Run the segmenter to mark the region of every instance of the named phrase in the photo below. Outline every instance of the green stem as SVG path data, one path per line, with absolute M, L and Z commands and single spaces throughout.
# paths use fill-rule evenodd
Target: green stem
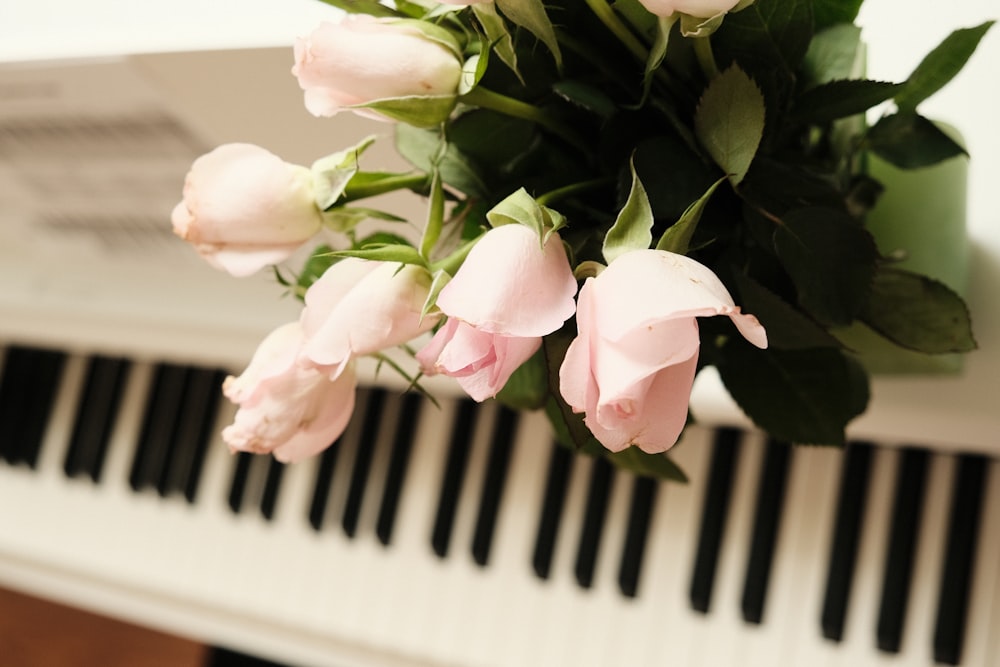
M 694 52 L 701 68 L 705 75 L 711 80 L 719 75 L 719 70 L 715 60 L 711 44 L 710 37 L 693 37 Z
M 339 200 L 338 205 L 403 189 L 424 190 L 430 185 L 430 178 L 427 174 L 416 172 L 412 173 L 405 173 L 378 179 L 369 183 L 357 185 L 348 184 Z
M 648 50 L 620 19 L 606 0 L 585 0 L 588 6 L 600 20 L 625 46 L 639 61 L 645 63 L 648 58 Z
M 514 98 L 478 86 L 458 98 L 460 102 L 501 113 L 533 122 L 541 126 L 564 139 L 573 146 L 585 151 L 587 144 L 569 128 L 548 114 L 541 108 Z
M 574 183 L 545 193 L 535 198 L 539 205 L 546 206 L 553 202 L 558 201 L 574 194 L 580 192 L 606 185 L 612 182 L 609 178 L 597 178 L 591 180 Z

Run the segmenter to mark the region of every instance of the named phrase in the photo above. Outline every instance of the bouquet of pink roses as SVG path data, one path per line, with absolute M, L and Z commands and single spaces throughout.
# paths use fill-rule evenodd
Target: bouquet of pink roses
M 325 0 L 340 11 L 295 45 L 293 73 L 304 92 L 305 110 L 320 117 L 352 112 L 394 124 L 396 148 L 414 169 L 403 173 L 364 170 L 364 153 L 374 140 L 366 137 L 307 166 L 289 164 L 260 146 L 224 145 L 194 162 L 173 217 L 174 230 L 215 266 L 239 277 L 278 264 L 277 278 L 304 300 L 301 317 L 268 335 L 242 375 L 228 378 L 222 390 L 241 408 L 223 435 L 230 447 L 294 461 L 324 450 L 341 434 L 353 410 L 357 358 L 370 354 L 390 362 L 418 388 L 421 375 L 450 375 L 476 402 L 496 398 L 520 409 L 545 409 L 561 441 L 646 474 L 679 476 L 665 454 L 689 423 L 688 400 L 697 372 L 714 365 L 733 398 L 759 427 L 789 443 L 842 444 L 847 423 L 866 409 L 868 376 L 839 333 L 862 324 L 898 347 L 929 354 L 964 352 L 975 348 L 965 304 L 948 286 L 893 265 L 864 224 L 882 186 L 865 171 L 869 153 L 902 168 L 920 168 L 963 153 L 965 149 L 917 111 L 921 102 L 948 82 L 969 58 L 991 23 L 954 32 L 902 83 L 866 80 L 856 16 L 862 0 L 480 0 L 472 2 Z M 418 240 L 393 232 L 397 219 L 363 202 L 401 188 L 425 196 L 428 210 Z M 336 231 L 341 244 L 316 246 L 302 267 L 282 265 L 323 228 Z M 413 356 L 415 373 L 393 362 L 384 351 L 399 346 Z M 877 106 L 886 110 L 876 122 L 865 123 L 865 114 Z M 385 224 L 379 232 L 361 233 L 371 219 Z

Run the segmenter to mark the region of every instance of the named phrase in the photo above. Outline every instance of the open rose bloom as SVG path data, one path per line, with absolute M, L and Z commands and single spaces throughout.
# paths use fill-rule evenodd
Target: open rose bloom
M 722 282 L 708 268 L 685 256 L 657 250 L 638 250 L 621 255 L 596 278 L 588 278 L 580 292 L 577 313 L 578 336 L 571 342 L 560 370 L 560 393 L 575 412 L 584 413 L 586 424 L 594 435 L 608 450 L 619 451 L 633 444 L 650 454 L 665 451 L 676 442 L 686 422 L 688 404 L 697 364 L 699 345 L 697 317 L 728 315 L 744 337 L 759 348 L 767 347 L 766 333 L 754 316 L 740 313 Z
M 491 230 L 476 244 L 455 276 L 440 293 L 436 304 L 449 319 L 428 345 L 416 355 L 426 375 L 444 374 L 455 378 L 463 389 L 475 400 L 481 401 L 494 396 L 502 389 L 513 372 L 539 349 L 542 337 L 556 331 L 574 313 L 576 285 L 559 234 L 552 233 L 543 246 L 537 233 L 526 225 L 506 224 Z
M 259 453 L 271 453 L 281 462 L 294 462 L 315 455 L 330 446 L 346 427 L 354 409 L 356 381 L 353 365 L 347 366 L 334 381 L 327 374 L 300 364 L 298 358 L 304 339 L 300 323 L 292 322 L 278 328 L 263 340 L 245 371 L 238 377 L 231 376 L 226 379 L 223 389 L 225 396 L 240 406 L 232 424 L 223 430 L 223 440 L 232 450 Z

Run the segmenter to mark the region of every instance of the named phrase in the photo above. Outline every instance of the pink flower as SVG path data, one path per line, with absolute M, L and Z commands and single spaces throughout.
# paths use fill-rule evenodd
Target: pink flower
M 621 255 L 596 278 L 588 278 L 579 295 L 577 314 L 578 335 L 570 344 L 560 370 L 560 393 L 575 412 L 585 414 L 585 424 L 606 448 L 617 452 L 633 444 L 650 454 L 665 451 L 675 443 L 685 425 L 690 394 L 695 374 L 699 347 L 697 317 L 728 315 L 744 337 L 759 348 L 767 347 L 766 332 L 753 315 L 742 314 L 721 282 L 709 268 L 687 257 L 659 250 L 638 250 Z
M 348 366 L 336 380 L 331 380 L 325 373 L 299 365 L 297 361 L 303 338 L 301 327 L 297 321 L 279 327 L 263 340 L 245 371 L 238 377 L 228 376 L 223 385 L 224 395 L 239 406 L 233 422 L 222 431 L 223 439 L 231 450 L 273 454 L 281 462 L 295 462 L 316 454 L 332 444 L 343 432 L 352 414 L 355 400 L 356 377 L 352 366 Z
M 266 150 L 253 144 L 225 144 L 194 161 L 184 183 L 183 200 L 172 211 L 173 232 L 193 245 L 210 264 L 235 276 L 246 276 L 264 267 L 284 260 L 320 230 L 323 220 L 314 200 L 312 176 L 308 168 L 287 163 Z
M 671 16 L 676 12 L 697 18 L 706 19 L 730 12 L 741 0 L 638 0 L 649 12 L 659 16 Z
M 333 264 L 307 291 L 301 321 L 306 340 L 302 355 L 308 364 L 322 368 L 335 378 L 354 357 L 374 353 L 409 341 L 432 328 L 440 318 L 438 314 L 421 315 L 430 287 L 430 276 L 425 269 L 413 265 L 348 258 Z
M 425 373 L 431 375 L 440 373 L 453 377 L 474 400 L 481 401 L 496 395 L 516 369 L 536 352 L 541 344 L 541 337 L 558 329 L 573 313 L 576 284 L 559 235 L 552 233 L 542 248 L 537 232 L 522 224 L 506 224 L 491 230 L 476 244 L 455 276 L 442 290 L 437 300 L 438 307 L 450 318 L 417 357 Z
M 347 107 L 379 100 L 419 96 L 444 96 L 456 94 L 463 65 L 458 56 L 443 44 L 432 40 L 407 23 L 361 15 L 350 15 L 339 23 L 325 22 L 307 38 L 299 39 L 295 45 L 295 64 L 292 70 L 305 94 L 305 107 L 315 116 L 332 116 Z M 380 120 L 388 120 L 383 116 L 370 110 L 356 109 L 356 113 Z

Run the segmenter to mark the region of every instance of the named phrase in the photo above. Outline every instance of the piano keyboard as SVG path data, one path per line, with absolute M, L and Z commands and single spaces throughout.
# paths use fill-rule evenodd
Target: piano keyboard
M 381 666 L 386 665 L 524 666 L 583 665 L 958 665 L 994 667 L 1000 663 L 1000 461 L 978 454 L 943 454 L 912 446 L 853 443 L 845 450 L 788 447 L 733 428 L 691 427 L 673 453 L 692 481 L 685 486 L 634 477 L 553 445 L 544 417 L 445 397 L 437 408 L 421 396 L 373 387 L 361 390 L 354 421 L 342 438 L 318 458 L 286 467 L 266 457 L 230 456 L 217 437 L 233 410 L 217 396 L 224 370 L 9 346 L 0 365 L 0 583 L 205 641 L 295 665 Z

